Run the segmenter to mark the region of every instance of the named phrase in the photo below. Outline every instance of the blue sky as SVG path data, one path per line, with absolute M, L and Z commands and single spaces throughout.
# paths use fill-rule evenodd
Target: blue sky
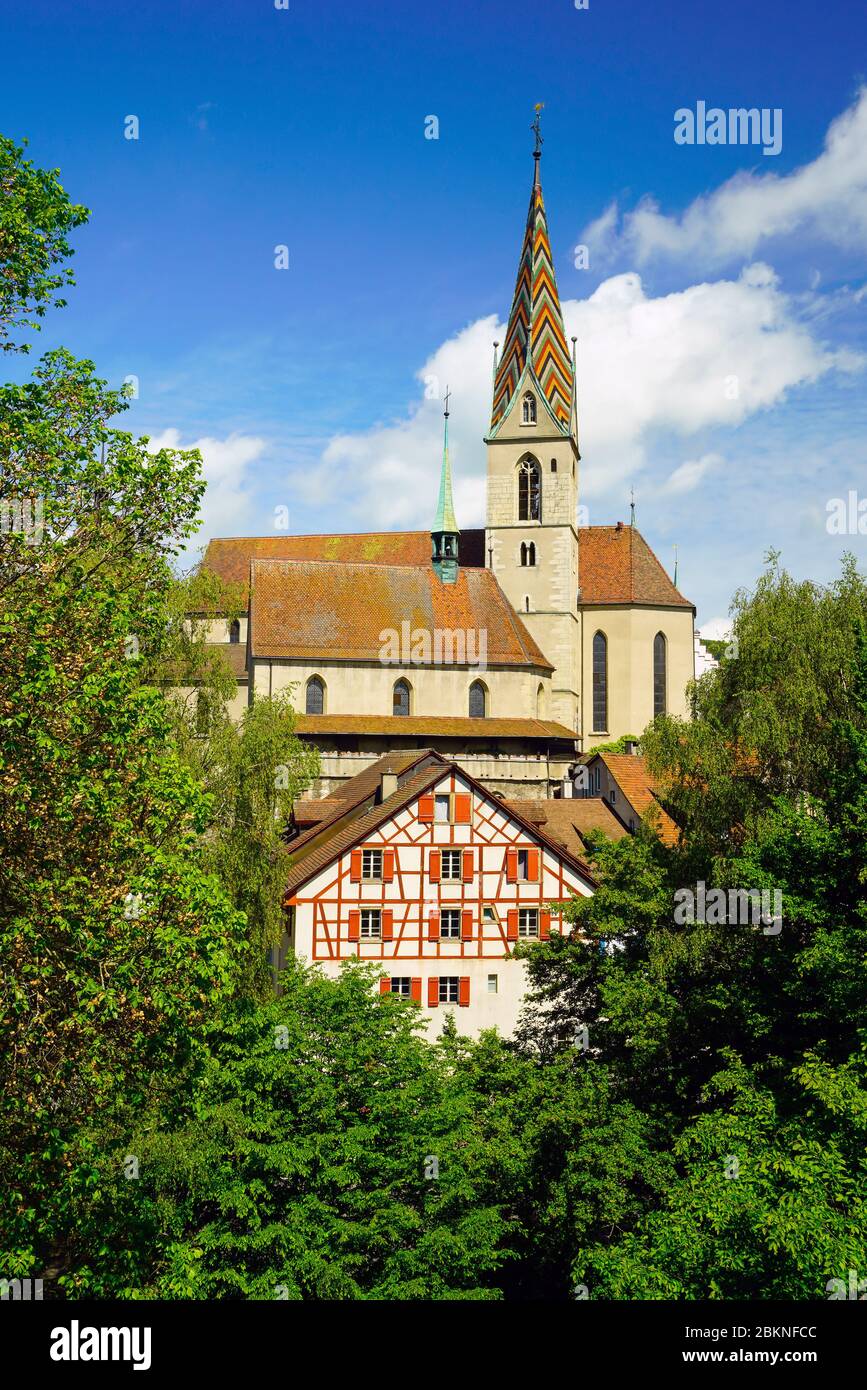
M 867 536 L 829 537 L 825 504 L 853 487 L 866 495 L 867 134 L 867 19 L 849 0 L 702 6 L 552 0 L 530 7 L 511 0 L 372 5 L 234 0 L 116 5 L 103 0 L 5 0 L 0 18 L 2 132 L 28 140 L 35 161 L 60 168 L 66 188 L 93 213 L 75 239 L 77 284 L 67 309 L 48 318 L 38 350 L 63 342 L 113 382 L 139 377 L 127 427 L 171 443 L 202 442 L 209 482 L 203 535 L 272 532 L 276 507 L 288 507 L 293 532 L 426 526 L 435 504 L 441 414 L 424 377 L 449 380 L 459 522 L 481 523 L 491 343 L 508 312 L 532 172 L 532 104 L 544 101 L 543 185 L 567 330 L 579 333 L 583 499 L 593 524 L 625 518 L 634 485 L 639 525 L 669 570 L 677 544 L 681 584 L 705 621 L 725 615 L 733 588 L 752 583 L 771 544 L 796 573 L 830 579 L 846 546 L 864 558 Z M 756 146 L 676 145 L 673 112 L 697 104 L 782 109 L 782 152 L 769 158 Z M 140 139 L 124 139 L 124 117 L 139 117 Z M 274 246 L 288 246 L 289 270 L 274 269 Z M 575 268 L 576 245 L 588 246 L 589 269 Z M 438 117 L 439 139 L 425 139 L 425 117 Z

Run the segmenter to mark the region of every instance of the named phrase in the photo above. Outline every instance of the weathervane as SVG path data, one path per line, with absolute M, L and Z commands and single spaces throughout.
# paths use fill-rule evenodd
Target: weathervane
M 544 103 L 537 103 L 534 108 L 536 115 L 531 127 L 535 134 L 536 140 L 534 154 L 537 158 L 541 152 L 541 147 L 543 143 L 543 138 L 541 135 L 540 123 L 541 117 L 541 111 L 544 107 Z

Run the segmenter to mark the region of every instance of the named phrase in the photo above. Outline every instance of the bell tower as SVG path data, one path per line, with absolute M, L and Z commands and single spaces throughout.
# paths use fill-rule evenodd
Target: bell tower
M 541 144 L 540 106 L 536 106 L 534 176 L 515 290 L 500 359 L 495 343 L 492 416 L 487 439 L 487 561 L 505 594 L 554 668 L 550 708 L 541 710 L 541 716 L 579 729 L 580 651 L 580 616 L 578 610 L 578 450 L 574 339 L 571 356 L 567 346 L 552 259 L 540 178 Z

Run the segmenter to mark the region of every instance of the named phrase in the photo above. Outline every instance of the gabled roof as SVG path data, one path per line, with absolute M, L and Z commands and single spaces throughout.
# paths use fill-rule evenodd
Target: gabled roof
M 614 526 L 593 526 L 579 529 L 578 535 L 580 604 L 584 606 L 611 604 L 636 604 L 693 609 L 693 605 L 678 590 L 643 537 L 634 527 L 619 524 Z
M 493 431 L 506 413 L 528 365 L 528 338 L 530 343 L 529 367 L 554 419 L 564 434 L 569 431 L 574 387 L 572 362 L 567 346 L 551 251 L 541 184 L 533 182 L 525 232 L 520 256 L 516 284 L 503 349 L 495 375 L 491 427 Z
M 439 716 L 296 715 L 295 732 L 302 735 L 341 736 L 366 735 L 377 736 L 476 739 L 492 740 L 513 739 L 543 740 L 549 742 L 567 740 L 574 745 L 577 738 L 575 731 L 555 721 L 515 718 L 478 718 Z
M 583 855 L 586 849 L 586 838 L 591 831 L 602 830 L 610 840 L 620 840 L 629 833 L 602 797 L 578 798 L 523 800 L 519 801 L 507 800 L 504 804 L 522 814 L 527 819 L 544 830 L 548 837 L 577 855 Z
M 301 886 L 347 851 L 368 838 L 373 832 L 442 779 L 451 769 L 478 794 L 501 810 L 520 826 L 530 838 L 534 839 L 568 862 L 590 887 L 595 887 L 596 882 L 589 867 L 583 859 L 554 840 L 512 805 L 506 805 L 478 781 L 454 763 L 443 760 L 438 765 L 428 766 L 406 780 L 392 796 L 355 817 L 337 824 L 333 835 L 320 840 L 323 825 L 315 827 L 299 857 L 296 852 L 301 842 L 295 840 L 287 849 L 291 862 L 284 898 L 285 906 Z M 352 795 L 349 782 L 344 789 Z
M 532 667 L 548 673 L 553 669 L 510 604 L 490 570 L 460 570 L 454 584 L 443 584 L 429 563 L 423 567 L 313 561 L 253 560 L 251 565 L 250 646 L 253 658 L 371 661 L 383 661 L 383 630 L 395 633 L 397 642 L 408 623 L 407 634 L 419 631 L 432 642 L 435 634 L 464 633 L 465 661 L 454 664 L 476 665 L 483 656 L 488 667 Z M 393 663 L 403 668 L 416 663 L 403 655 Z M 442 665 L 442 660 L 417 663 Z
M 591 754 L 587 761 L 588 765 L 598 756 L 605 764 L 609 773 L 626 799 L 643 819 L 649 811 L 653 811 L 652 824 L 663 843 L 672 846 L 678 844 L 680 832 L 677 825 L 662 807 L 658 799 L 658 788 L 648 769 L 644 758 L 639 755 L 605 753 Z
M 368 802 L 371 806 L 376 802 L 383 772 L 391 771 L 397 775 L 399 787 L 410 777 L 435 764 L 446 767 L 448 762 L 434 750 L 428 748 L 388 752 L 332 792 L 327 801 L 297 803 L 293 809 L 297 820 L 299 809 L 303 817 L 306 807 L 326 807 L 322 814 L 315 817 L 301 834 L 289 841 L 288 848 L 293 858 L 299 849 L 326 834 L 347 818 L 359 812 Z
M 309 560 L 394 565 L 430 565 L 432 551 L 430 531 L 412 531 L 334 535 L 330 534 L 289 536 L 280 535 L 215 538 L 209 542 L 202 560 L 202 567 L 218 575 L 227 582 L 247 583 L 252 559 Z M 484 529 L 475 528 L 461 533 L 461 567 L 484 567 Z

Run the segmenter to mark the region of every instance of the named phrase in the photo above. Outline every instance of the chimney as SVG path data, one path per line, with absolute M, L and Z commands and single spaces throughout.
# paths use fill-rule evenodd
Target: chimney
M 619 532 L 624 529 L 624 524 L 621 520 L 616 523 L 616 530 Z
M 386 800 L 398 790 L 398 777 L 396 773 L 388 768 L 381 773 L 380 801 L 383 802 Z

